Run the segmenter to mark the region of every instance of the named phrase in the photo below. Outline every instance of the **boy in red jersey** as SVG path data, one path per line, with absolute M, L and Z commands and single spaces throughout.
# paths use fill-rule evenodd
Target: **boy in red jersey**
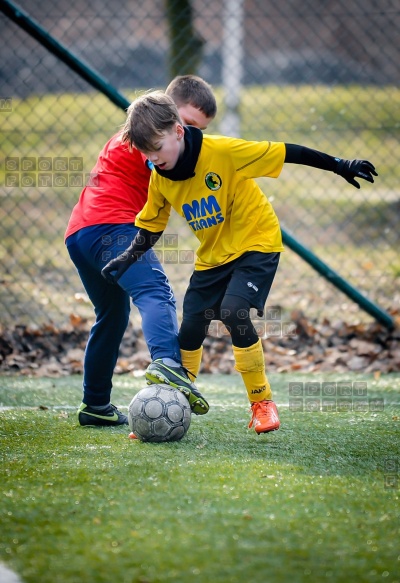
M 111 261 L 103 270 L 103 276 L 111 282 L 118 281 L 161 235 L 168 221 L 171 207 L 184 217 L 200 242 L 195 267 L 184 299 L 183 316 L 179 337 L 183 365 L 195 376 L 200 368 L 202 345 L 212 319 L 220 319 L 231 333 L 236 369 L 241 373 L 251 405 L 252 415 L 249 426 L 259 434 L 279 429 L 280 423 L 277 410 L 265 371 L 265 362 L 261 342 L 250 319 L 250 308 L 262 312 L 278 266 L 280 253 L 283 249 L 279 222 L 271 205 L 254 179 L 258 177 L 278 178 L 284 163 L 303 164 L 338 174 L 358 189 L 357 177 L 372 182 L 377 174 L 369 161 L 340 159 L 302 146 L 269 141 L 253 142 L 221 136 L 205 135 L 194 127 L 184 127 L 172 98 L 160 92 L 152 92 L 137 98 L 129 108 L 123 138 L 147 156 L 155 166 L 150 182 L 148 200 L 135 223 L 141 230 L 123 254 Z M 148 367 L 147 378 L 158 379 L 161 368 L 156 361 Z
M 90 332 L 84 359 L 83 400 L 78 410 L 78 420 L 81 425 L 116 425 L 127 424 L 127 418 L 110 402 L 113 372 L 117 361 L 120 344 L 128 323 L 130 310 L 130 299 L 139 310 L 142 320 L 143 332 L 152 360 L 163 363 L 170 384 L 181 390 L 188 397 L 193 413 L 202 414 L 208 412 L 208 404 L 190 380 L 181 365 L 181 358 L 178 340 L 178 328 L 174 296 L 164 271 L 155 254 L 151 251 L 114 286 L 110 286 L 101 275 L 101 271 L 108 261 L 122 252 L 139 230 L 134 224 L 137 215 L 147 201 L 148 188 L 151 171 L 148 160 L 141 153 L 124 143 L 119 132 L 109 140 L 100 153 L 96 164 L 91 173 L 91 183 L 84 188 L 70 218 L 65 235 L 66 246 L 94 308 L 96 320 Z M 184 122 L 204 130 L 216 114 L 216 102 L 211 87 L 201 78 L 190 75 L 175 77 L 166 90 L 176 102 Z

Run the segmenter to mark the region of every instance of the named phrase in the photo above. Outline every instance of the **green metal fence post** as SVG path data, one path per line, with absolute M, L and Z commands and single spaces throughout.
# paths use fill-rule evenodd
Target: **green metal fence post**
M 66 64 L 77 73 L 91 85 L 109 98 L 117 106 L 125 110 L 129 107 L 130 102 L 120 93 L 106 80 L 80 58 L 75 55 L 58 41 L 25 12 L 13 3 L 8 0 L 0 0 L 0 10 L 8 17 L 45 47 L 53 54 Z
M 310 250 L 303 245 L 291 235 L 282 229 L 283 242 L 294 251 L 319 273 L 331 283 L 344 293 L 361 307 L 365 311 L 376 319 L 380 323 L 389 329 L 394 329 L 394 322 L 392 317 L 385 311 L 362 294 L 353 286 L 332 269 L 324 262 L 320 259 Z

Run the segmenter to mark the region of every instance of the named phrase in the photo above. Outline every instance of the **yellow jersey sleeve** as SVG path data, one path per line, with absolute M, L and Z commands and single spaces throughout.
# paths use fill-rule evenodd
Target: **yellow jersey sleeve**
M 286 150 L 284 143 L 267 141 L 261 142 L 247 141 L 234 138 L 227 138 L 221 137 L 221 145 L 228 149 L 234 165 L 234 171 L 244 179 L 265 177 L 278 178 L 282 169 L 284 162 Z
M 140 228 L 144 228 L 151 232 L 155 232 L 164 231 L 168 222 L 171 210 L 171 205 L 161 193 L 155 184 L 153 177 L 154 169 L 150 180 L 148 194 L 148 200 L 143 208 L 136 217 L 135 225 Z

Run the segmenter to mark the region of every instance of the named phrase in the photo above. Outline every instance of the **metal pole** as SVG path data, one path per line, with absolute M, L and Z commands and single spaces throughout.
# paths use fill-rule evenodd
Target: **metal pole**
M 225 16 L 224 31 L 222 45 L 222 83 L 224 90 L 224 98 L 226 110 L 220 125 L 221 130 L 221 134 L 236 137 L 240 137 L 240 116 L 239 112 L 240 94 L 242 86 L 243 66 L 243 40 L 244 0 L 225 0 L 224 5 L 224 12 Z

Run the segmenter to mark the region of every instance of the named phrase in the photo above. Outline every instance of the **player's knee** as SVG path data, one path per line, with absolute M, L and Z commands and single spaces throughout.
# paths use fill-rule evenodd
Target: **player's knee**
M 226 295 L 222 303 L 220 310 L 220 318 L 229 332 L 234 346 L 241 347 L 247 347 L 255 343 L 258 339 L 258 338 L 250 318 L 250 305 L 248 301 L 239 297 Z
M 221 304 L 220 311 L 220 318 L 223 323 L 231 328 L 239 326 L 244 323 L 248 322 L 250 319 L 250 306 L 248 302 L 242 298 L 233 296 L 226 295 Z

